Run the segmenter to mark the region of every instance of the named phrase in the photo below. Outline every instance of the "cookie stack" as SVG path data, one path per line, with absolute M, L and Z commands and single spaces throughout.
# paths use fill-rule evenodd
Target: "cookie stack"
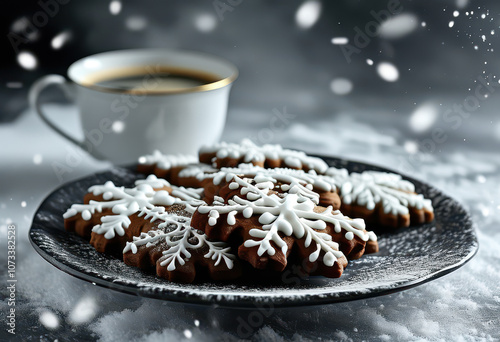
M 331 168 L 321 159 L 275 145 L 257 146 L 245 139 L 241 144 L 221 143 L 201 149 L 198 158 L 184 155 L 164 155 L 158 151 L 140 158 L 137 171 L 149 175 L 144 179 L 138 180 L 132 188 L 117 187 L 111 182 L 90 187 L 83 204 L 73 204 L 64 215 L 66 230 L 88 238 L 97 251 L 104 253 L 123 253 L 123 259 L 126 264 L 144 269 L 155 269 L 157 276 L 176 282 L 221 281 L 240 278 L 243 274 L 283 274 L 287 268 L 300 267 L 301 274 L 323 276 L 333 278 L 340 277 L 349 261 L 378 251 L 377 237 L 373 231 L 366 229 L 366 224 L 373 229 L 395 229 L 434 220 L 431 202 L 415 192 L 414 185 L 395 174 L 370 171 L 362 173 L 349 173 L 344 169 Z

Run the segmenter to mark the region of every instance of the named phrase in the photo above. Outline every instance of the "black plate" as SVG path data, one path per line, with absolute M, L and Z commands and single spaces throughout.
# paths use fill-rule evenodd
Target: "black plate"
M 49 195 L 39 207 L 30 230 L 30 240 L 37 252 L 52 265 L 71 275 L 107 288 L 142 296 L 175 301 L 203 304 L 214 304 L 241 307 L 249 307 L 270 302 L 274 306 L 292 306 L 321 304 L 347 301 L 383 295 L 407 289 L 435 279 L 453 271 L 462 266 L 475 255 L 478 245 L 471 219 L 465 209 L 456 201 L 430 185 L 405 177 L 414 183 L 417 191 L 433 201 L 436 220 L 430 224 L 403 229 L 394 233 L 379 236 L 380 252 L 351 262 L 340 279 L 314 277 L 304 280 L 291 273 L 280 281 L 268 281 L 265 285 L 248 283 L 227 283 L 180 284 L 172 283 L 124 264 L 120 259 L 98 253 L 83 239 L 64 230 L 62 214 L 72 203 L 81 203 L 89 186 L 111 180 L 118 185 L 131 186 L 136 179 L 145 177 L 134 172 L 132 168 L 115 168 L 64 185 Z M 371 165 L 327 157 L 321 157 L 330 165 L 358 172 L 369 170 L 391 171 Z

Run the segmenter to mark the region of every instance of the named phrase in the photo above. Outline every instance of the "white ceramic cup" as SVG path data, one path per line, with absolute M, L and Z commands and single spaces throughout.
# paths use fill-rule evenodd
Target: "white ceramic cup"
M 141 155 L 148 154 L 156 149 L 166 153 L 181 153 L 196 154 L 199 147 L 204 144 L 211 144 L 219 140 L 225 124 L 229 92 L 232 85 L 238 74 L 237 68 L 232 64 L 220 58 L 200 53 L 159 49 L 142 49 L 107 52 L 90 56 L 74 62 L 67 71 L 67 78 L 59 75 L 47 75 L 35 82 L 29 91 L 29 102 L 45 123 L 62 136 L 99 159 L 109 160 L 116 164 L 134 163 Z M 74 100 L 79 110 L 84 139 L 80 141 L 65 132 L 46 117 L 41 109 L 39 94 L 49 85 L 58 85 L 70 99 Z M 157 70 L 180 70 L 194 74 L 211 75 L 213 81 L 197 86 L 180 89 L 159 89 L 155 86 Z M 133 89 L 116 89 L 96 85 L 93 79 L 117 75 L 135 73 L 143 75 L 142 85 Z

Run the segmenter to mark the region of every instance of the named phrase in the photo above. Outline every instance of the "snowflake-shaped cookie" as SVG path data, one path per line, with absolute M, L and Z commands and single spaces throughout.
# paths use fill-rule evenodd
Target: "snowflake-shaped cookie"
M 146 269 L 155 266 L 157 275 L 171 281 L 192 283 L 196 276 L 196 266 L 207 268 L 212 279 L 219 280 L 235 278 L 240 275 L 239 267 L 235 267 L 235 255 L 230 252 L 230 246 L 223 242 L 215 242 L 209 241 L 204 233 L 191 227 L 189 218 L 169 213 L 162 207 L 156 207 L 150 210 L 145 208 L 137 215 L 150 223 L 156 222 L 157 226 L 153 229 L 133 237 L 131 241 L 127 242 L 123 251 L 124 257 L 124 262 L 130 265 Z
M 322 159 L 306 155 L 304 152 L 286 149 L 282 148 L 281 145 L 272 145 L 268 144 L 260 146 L 255 145 L 250 139 L 243 139 L 240 144 L 222 142 L 209 146 L 205 146 L 200 149 L 200 162 L 210 164 L 215 167 L 233 167 L 243 163 L 250 163 L 259 166 L 271 168 L 282 167 L 297 169 L 315 170 L 320 173 L 325 172 L 328 166 Z
M 298 192 L 279 196 L 271 191 L 275 184 L 266 180 L 241 178 L 228 172 L 224 177 L 228 189 L 234 191 L 226 198 L 216 197 L 213 205 L 203 205 L 198 208 L 193 217 L 193 226 L 204 230 L 209 237 L 229 239 L 232 231 L 240 231 L 244 240 L 238 251 L 240 258 L 245 259 L 257 268 L 271 268 L 281 271 L 287 264 L 286 258 L 295 243 L 311 264 L 321 260 L 323 266 L 336 268 L 331 274 L 340 275 L 346 264 L 346 258 L 341 249 L 348 254 L 354 251 L 352 257 L 359 257 L 363 253 L 358 248 L 361 244 L 363 251 L 367 241 L 376 241 L 376 235 L 366 231 L 363 219 L 351 219 L 343 215 L 338 211 L 333 212 L 332 207 L 322 208 L 317 206 L 314 201 Z M 339 249 L 339 240 L 342 240 L 343 246 Z
M 326 173 L 333 176 L 336 180 L 342 202 L 341 211 L 349 216 L 362 217 L 370 223 L 389 228 L 407 227 L 411 224 L 419 224 L 432 221 L 434 216 L 432 204 L 429 199 L 425 199 L 423 195 L 415 193 L 415 188 L 412 183 L 404 179 L 399 175 L 391 173 L 372 171 L 366 171 L 362 173 L 352 173 L 347 175 L 335 168 L 329 168 Z
M 96 185 L 89 188 L 91 198 L 87 204 L 74 204 L 63 214 L 66 229 L 88 238 L 92 230 L 92 238 L 91 243 L 99 251 L 103 252 L 107 246 L 106 240 L 111 240 L 117 236 L 124 237 L 136 214 L 144 209 L 151 209 L 157 206 L 167 206 L 180 205 L 185 210 L 192 213 L 197 206 L 204 203 L 201 199 L 202 189 L 188 189 L 170 185 L 166 180 L 158 178 L 153 174 L 142 180 L 136 180 L 134 188 L 117 187 L 110 180 L 103 185 Z M 142 227 L 136 225 L 133 234 Z

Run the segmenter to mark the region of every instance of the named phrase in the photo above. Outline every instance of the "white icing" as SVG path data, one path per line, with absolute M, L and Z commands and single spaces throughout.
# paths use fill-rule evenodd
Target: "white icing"
M 259 162 L 264 162 L 266 159 L 275 160 L 281 159 L 288 167 L 299 168 L 307 167 L 308 169 L 312 169 L 318 172 L 323 173 L 327 170 L 328 166 L 322 159 L 306 155 L 304 152 L 284 149 L 279 145 L 273 145 L 269 144 L 258 146 L 248 139 L 243 139 L 240 144 L 229 143 L 223 142 L 215 144 L 211 146 L 204 146 L 200 149 L 200 153 L 216 153 L 216 158 L 222 159 L 227 157 L 235 159 L 242 158 L 244 163 Z
M 316 251 L 309 256 L 310 261 L 317 261 L 320 251 L 324 252 L 323 262 L 328 266 L 332 266 L 337 259 L 344 254 L 338 250 L 338 245 L 329 234 L 316 231 L 325 229 L 328 223 L 333 224 L 335 232 L 340 233 L 343 229 L 347 232 L 357 236 L 367 242 L 371 236 L 365 230 L 365 225 L 362 219 L 351 219 L 343 215 L 339 211 L 333 212 L 331 207 L 326 208 L 323 212 L 314 212 L 315 204 L 312 200 L 297 193 L 290 193 L 283 197 L 279 197 L 275 194 L 268 195 L 268 186 L 261 187 L 251 184 L 252 180 L 241 178 L 233 174 L 227 174 L 226 179 L 238 184 L 247 194 L 246 198 L 235 196 L 225 205 L 203 205 L 197 208 L 201 214 L 209 214 L 209 224 L 216 225 L 219 214 L 228 214 L 228 223 L 236 213 L 242 213 L 244 217 L 248 218 L 255 214 L 259 216 L 259 222 L 263 225 L 261 229 L 250 229 L 249 234 L 256 239 L 249 239 L 244 242 L 244 246 L 248 247 L 259 246 L 257 254 L 261 257 L 264 253 L 275 255 L 275 250 L 270 241 L 274 242 L 285 255 L 288 247 L 278 233 L 288 236 L 293 236 L 299 239 L 304 238 L 306 248 L 312 243 L 316 243 Z M 254 195 L 249 198 L 249 194 Z
M 157 189 L 165 187 L 171 187 L 170 183 L 164 179 L 160 178 L 158 178 L 154 175 L 149 175 L 146 179 L 138 180 L 135 183 L 136 187 L 141 187 L 145 190 L 147 186 L 149 186 L 153 189 Z M 150 192 L 154 191 L 155 190 L 150 190 Z
M 151 209 L 157 206 L 169 206 L 175 204 L 184 204 L 187 211 L 194 212 L 196 207 L 204 203 L 201 199 L 202 189 L 195 189 L 172 186 L 166 180 L 158 178 L 154 175 L 149 175 L 145 180 L 137 180 L 134 188 L 117 187 L 110 180 L 103 185 L 96 185 L 89 188 L 89 191 L 96 196 L 102 195 L 110 200 L 104 201 L 98 201 L 92 200 L 87 204 L 73 204 L 63 215 L 64 220 L 81 213 L 82 219 L 89 220 L 97 212 L 102 212 L 103 209 L 111 209 L 113 214 L 101 217 L 101 224 L 94 226 L 92 231 L 100 234 L 104 234 L 105 239 L 111 239 L 118 235 L 123 236 L 130 223 L 129 216 L 134 214 L 143 209 Z M 167 187 L 172 188 L 171 194 L 164 190 L 159 190 Z
M 218 172 L 218 170 L 207 164 L 203 164 L 199 163 L 201 164 L 192 164 L 188 165 L 183 169 L 180 171 L 178 175 L 180 178 L 197 177 L 201 174 Z
M 186 205 L 186 210 L 192 213 L 194 212 L 196 207 L 204 203 L 201 199 L 204 191 L 202 188 L 188 188 L 182 187 L 172 186 L 172 190 L 171 195 L 181 200 L 180 203 Z
M 130 251 L 135 254 L 140 246 L 146 245 L 148 247 L 163 240 L 169 248 L 162 252 L 163 256 L 160 265 L 167 266 L 167 271 L 174 271 L 177 263 L 182 266 L 191 256 L 190 250 L 195 250 L 207 246 L 208 252 L 203 256 L 215 261 L 214 265 L 218 266 L 223 260 L 228 269 L 232 269 L 234 265 L 233 261 L 236 257 L 230 252 L 230 248 L 225 242 L 212 242 L 208 240 L 206 235 L 197 231 L 190 226 L 191 222 L 189 218 L 169 213 L 162 207 L 156 207 L 150 210 L 145 208 L 140 211 L 139 216 L 152 222 L 158 220 L 163 221 L 158 225 L 158 229 L 152 230 L 142 234 L 138 237 L 133 237 L 133 241 L 127 243 L 123 251 L 125 253 Z M 196 239 L 196 243 L 193 242 L 194 238 Z
M 173 155 L 166 155 L 157 150 L 155 150 L 152 154 L 148 155 L 141 156 L 139 159 L 139 164 L 147 165 L 151 165 L 155 164 L 158 168 L 167 170 L 173 167 L 179 166 L 183 166 L 194 163 L 197 163 L 198 160 L 196 156 L 179 154 Z
M 346 178 L 349 176 L 349 172 L 345 169 L 339 169 L 334 167 L 330 167 L 325 171 L 325 175 L 327 175 L 332 177 L 335 179 L 339 178 L 341 179 Z

